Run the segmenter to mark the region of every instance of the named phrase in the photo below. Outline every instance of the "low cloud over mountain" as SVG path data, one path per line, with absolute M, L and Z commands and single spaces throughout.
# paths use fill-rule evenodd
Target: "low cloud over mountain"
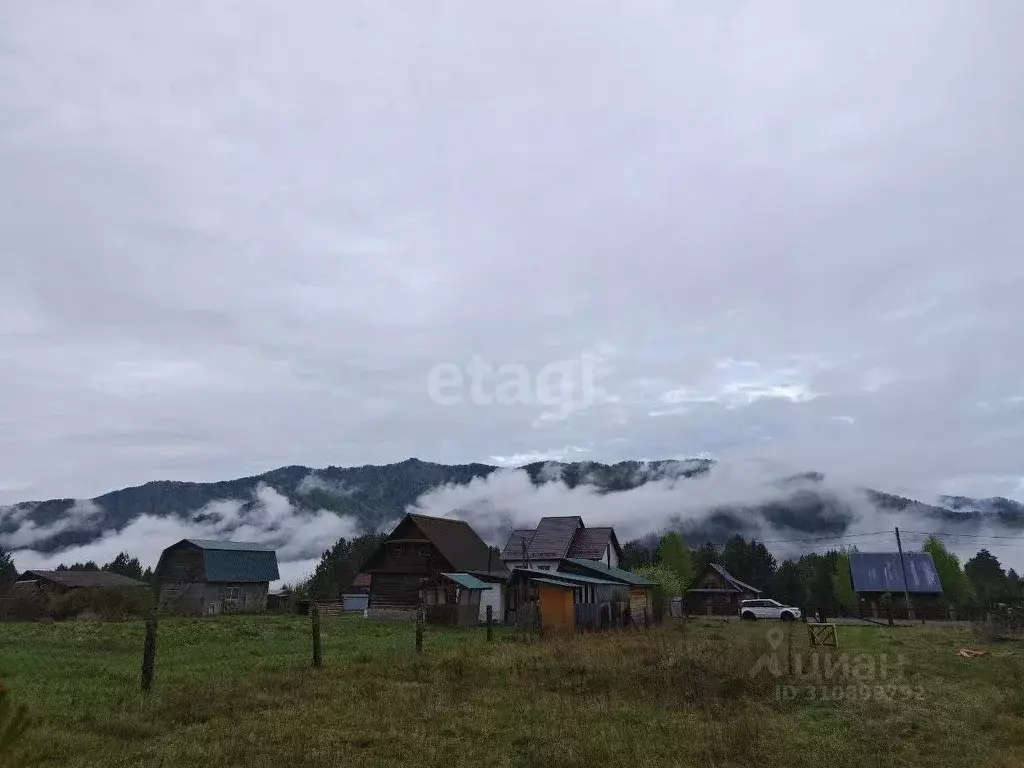
M 1024 506 L 1012 500 L 944 497 L 931 504 L 867 489 L 838 484 L 815 472 L 792 474 L 765 462 L 717 463 L 706 459 L 606 464 L 543 462 L 512 469 L 483 465 L 441 465 L 411 459 L 400 464 L 346 468 L 285 467 L 253 477 L 208 484 L 157 482 L 110 493 L 95 499 L 30 502 L 0 508 L 0 545 L 13 550 L 18 568 L 41 567 L 76 561 L 108 561 L 124 549 L 153 565 L 164 546 L 186 537 L 257 541 L 277 548 L 285 580 L 302 577 L 337 539 L 388 528 L 406 511 L 467 519 L 488 542 L 501 546 L 512 527 L 531 525 L 544 515 L 581 515 L 588 525 L 615 525 L 622 541 L 650 536 L 668 529 L 680 530 L 691 542 L 720 541 L 734 533 L 767 541 L 780 557 L 852 543 L 863 549 L 887 549 L 893 546 L 892 528 L 897 525 L 906 530 L 906 544 L 912 548 L 929 532 L 949 533 L 953 549 L 970 555 L 978 549 L 976 535 L 1024 535 Z M 1009 562 L 1019 555 L 1011 548 Z

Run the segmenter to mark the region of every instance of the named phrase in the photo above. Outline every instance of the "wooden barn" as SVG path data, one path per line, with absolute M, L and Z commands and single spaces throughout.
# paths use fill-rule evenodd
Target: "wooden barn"
M 280 578 L 275 550 L 256 543 L 185 539 L 163 550 L 154 575 L 159 591 L 159 603 L 162 610 L 181 615 L 214 615 L 224 613 L 261 613 L 266 610 L 270 583 Z
M 383 618 L 412 618 L 419 604 L 421 587 L 444 574 L 465 574 L 487 583 L 488 589 L 482 592 L 477 607 L 479 620 L 488 601 L 501 601 L 508 572 L 496 554 L 465 521 L 451 518 L 440 518 L 408 513 L 362 565 L 362 572 L 370 575 L 370 615 Z
M 740 601 L 759 597 L 763 591 L 735 578 L 721 564 L 711 563 L 694 579 L 692 587 L 686 591 L 686 612 L 693 614 L 720 615 L 737 615 Z

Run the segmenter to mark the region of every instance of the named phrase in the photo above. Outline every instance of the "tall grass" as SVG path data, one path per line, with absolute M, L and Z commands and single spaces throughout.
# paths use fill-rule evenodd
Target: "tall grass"
M 154 765 L 228 765 L 487 766 L 699 765 L 703 766 L 820 765 L 823 753 L 839 765 L 965 765 L 1012 760 L 1024 738 L 1024 726 L 1004 660 L 956 658 L 960 636 L 916 629 L 840 631 L 844 650 L 854 653 L 907 653 L 909 679 L 928 690 L 924 702 L 779 702 L 774 678 L 749 673 L 766 647 L 764 626 L 681 624 L 657 629 L 536 638 L 499 629 L 494 643 L 486 643 L 484 630 L 427 630 L 423 654 L 414 653 L 412 624 L 323 618 L 323 667 L 311 668 L 309 622 L 304 617 L 264 616 L 161 620 L 154 694 L 144 698 L 137 689 L 143 635 L 141 623 L 4 624 L 0 638 L 0 675 L 40 719 L 25 737 L 30 766 Z

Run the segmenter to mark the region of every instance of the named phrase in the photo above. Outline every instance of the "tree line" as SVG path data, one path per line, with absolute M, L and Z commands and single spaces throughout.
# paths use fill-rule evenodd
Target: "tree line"
M 856 610 L 857 599 L 850 580 L 849 555 L 856 547 L 831 549 L 823 553 L 809 553 L 779 562 L 763 542 L 734 535 L 721 546 L 708 542 L 691 549 L 678 533 L 667 533 L 653 547 L 638 540 L 625 543 L 621 567 L 638 572 L 656 582 L 667 595 L 682 595 L 696 576 L 710 563 L 719 563 L 735 577 L 790 605 L 818 607 L 831 612 Z M 946 602 L 956 609 L 1024 602 L 1024 580 L 1013 568 L 1004 569 L 998 558 L 984 548 L 963 564 L 935 535 L 926 540 L 922 549 L 932 555 L 943 589 Z M 310 576 L 285 587 L 299 595 L 323 599 L 339 599 L 351 586 L 366 559 L 386 537 L 380 534 L 367 534 L 352 539 L 342 538 L 324 552 Z M 56 570 L 107 571 L 149 583 L 153 578 L 153 571 L 127 552 L 122 552 L 103 566 L 91 561 L 57 565 Z M 10 552 L 0 546 L 0 596 L 10 587 L 18 575 Z
M 791 605 L 820 607 L 830 613 L 854 611 L 858 604 L 850 576 L 849 556 L 857 547 L 842 547 L 821 553 L 810 553 L 779 562 L 763 542 L 734 535 L 721 546 L 708 542 L 691 549 L 678 533 L 669 533 L 662 536 L 655 547 L 639 541 L 628 542 L 623 548 L 622 567 L 639 573 L 656 582 L 668 595 L 682 595 L 697 576 L 711 563 L 718 563 L 736 578 L 762 590 L 764 594 Z M 937 537 L 931 536 L 924 543 L 922 550 L 932 555 L 948 606 L 958 609 L 1024 602 L 1024 579 L 1012 568 L 1005 570 L 997 558 L 985 548 L 961 565 L 959 558 Z
M 111 562 L 100 565 L 91 560 L 84 562 L 75 562 L 69 565 L 62 563 L 56 566 L 53 570 L 60 571 L 105 571 L 118 574 L 148 583 L 152 582 L 153 576 L 153 570 L 149 567 L 143 568 L 139 559 L 130 555 L 130 553 L 121 551 Z M 17 580 L 18 572 L 14 563 L 12 553 L 0 546 L 0 597 Z

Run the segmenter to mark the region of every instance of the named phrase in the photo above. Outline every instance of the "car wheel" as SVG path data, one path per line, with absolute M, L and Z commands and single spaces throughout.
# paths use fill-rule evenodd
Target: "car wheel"
M 780 616 L 781 621 L 793 621 L 795 618 L 791 612 L 787 611 L 783 611 Z
M 751 612 L 744 612 L 740 615 L 743 620 L 752 621 L 756 620 L 755 614 Z

